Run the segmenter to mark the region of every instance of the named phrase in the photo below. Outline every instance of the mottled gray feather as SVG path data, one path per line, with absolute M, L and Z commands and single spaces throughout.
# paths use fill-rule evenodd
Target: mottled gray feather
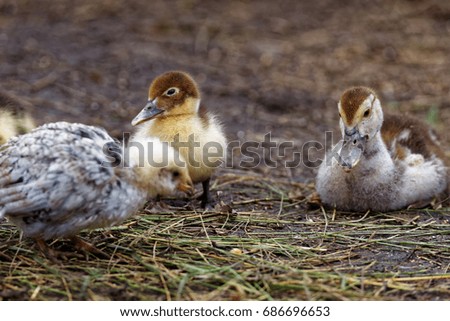
M 146 193 L 135 186 L 135 173 L 129 168 L 102 167 L 102 163 L 110 161 L 102 150 L 106 143 L 116 154 L 121 152 L 121 146 L 101 128 L 72 123 L 58 122 L 42 126 L 27 134 L 13 138 L 0 149 L 0 217 L 4 216 L 23 230 L 25 236 L 46 239 L 71 236 L 86 228 L 104 227 L 119 223 L 134 213 L 144 203 Z

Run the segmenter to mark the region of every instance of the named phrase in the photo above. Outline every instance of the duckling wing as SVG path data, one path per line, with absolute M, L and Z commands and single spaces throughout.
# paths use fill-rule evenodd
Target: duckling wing
M 11 218 L 37 217 L 41 220 L 56 221 L 62 221 L 75 212 L 86 213 L 93 210 L 92 205 L 101 196 L 108 184 L 115 182 L 117 178 L 113 167 L 109 166 L 110 162 L 109 155 L 103 151 L 105 146 L 114 147 L 115 152 L 120 151 L 120 146 L 105 131 L 98 128 L 78 124 L 60 123 L 54 123 L 40 127 L 28 134 L 14 138 L 0 149 L 0 214 L 6 215 Z

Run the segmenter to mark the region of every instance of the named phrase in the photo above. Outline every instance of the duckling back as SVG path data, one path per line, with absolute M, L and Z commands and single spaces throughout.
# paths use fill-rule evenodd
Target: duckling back
M 421 155 L 425 161 L 436 157 L 442 160 L 448 168 L 450 165 L 450 161 L 442 148 L 439 137 L 435 131 L 426 124 L 418 119 L 405 115 L 385 113 L 385 118 L 381 130 L 382 138 L 386 145 L 393 159 L 405 160 L 412 155 Z
M 405 166 L 405 177 L 412 177 L 409 181 L 410 189 L 404 193 L 408 194 L 415 191 L 414 185 L 419 184 L 430 193 L 447 197 L 450 190 L 450 170 L 450 160 L 443 149 L 437 133 L 425 123 L 419 119 L 406 115 L 402 115 L 387 113 L 381 129 L 382 138 L 388 149 L 391 156 L 397 163 Z

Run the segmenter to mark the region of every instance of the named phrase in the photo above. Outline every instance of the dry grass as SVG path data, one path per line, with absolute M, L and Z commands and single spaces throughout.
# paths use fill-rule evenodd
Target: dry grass
M 384 214 L 348 214 L 311 208 L 309 195 L 313 192 L 311 186 L 263 178 L 257 175 L 246 176 L 225 172 L 216 182 L 215 190 L 227 191 L 219 194 L 219 202 L 214 211 L 205 212 L 189 209 L 190 205 L 161 210 L 146 209 L 138 216 L 111 230 L 98 230 L 83 235 L 111 256 L 108 260 L 91 256 L 61 260 L 59 264 L 45 259 L 29 240 L 19 241 L 19 232 L 6 226 L 0 230 L 1 246 L 0 269 L 0 296 L 4 299 L 69 300 L 334 300 L 441 300 L 450 299 L 449 279 L 450 247 L 448 221 L 450 217 L 447 210 L 413 210 Z M 70 244 L 58 240 L 52 246 L 68 252 L 73 250 Z M 181 201 L 167 201 L 171 204 L 187 204 Z
M 231 140 L 260 140 L 268 131 L 276 141 L 293 141 L 297 147 L 310 140 L 323 141 L 325 131 L 338 127 L 336 103 L 345 88 L 354 85 L 368 85 L 378 92 L 386 109 L 412 114 L 428 120 L 440 134 L 444 146 L 450 146 L 450 98 L 449 94 L 450 8 L 444 1 L 292 1 L 218 1 L 172 0 L 147 2 L 138 0 L 56 1 L 7 0 L 0 3 L 1 44 L 0 59 L 1 90 L 22 99 L 38 124 L 63 120 L 102 126 L 119 139 L 123 132 L 132 130 L 129 122 L 145 103 L 148 83 L 159 73 L 173 69 L 183 69 L 193 74 L 202 89 L 204 103 L 219 115 Z M 322 210 L 314 201 L 313 186 L 301 184 L 314 178 L 314 172 L 302 165 L 288 172 L 285 168 L 270 169 L 262 166 L 254 170 L 221 172 L 213 188 L 220 205 L 215 210 L 203 213 L 186 201 L 170 200 L 171 209 L 158 210 L 149 208 L 111 231 L 99 230 L 81 235 L 110 255 L 109 259 L 81 255 L 55 264 L 43 257 L 30 240 L 20 240 L 19 231 L 6 224 L 0 224 L 0 298 L 14 300 L 85 300 L 89 299 L 158 300 L 238 299 L 435 300 L 450 300 L 449 277 L 450 248 L 449 208 L 410 210 L 392 213 L 351 214 Z M 58 240 L 52 247 L 72 252 L 71 244 Z

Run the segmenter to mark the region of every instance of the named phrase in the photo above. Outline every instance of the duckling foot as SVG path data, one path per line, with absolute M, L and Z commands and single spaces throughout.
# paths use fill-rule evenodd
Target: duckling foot
M 171 207 L 169 205 L 162 200 L 161 195 L 158 194 L 155 198 L 154 202 L 152 204 L 152 210 L 160 211 L 163 210 L 167 210 Z
M 57 259 L 59 258 L 64 260 L 68 260 L 68 258 L 79 258 L 83 257 L 81 256 L 77 253 L 65 252 L 56 250 L 49 247 L 43 239 L 35 239 L 36 244 L 41 252 L 45 255 L 44 256 L 54 263 L 59 264 L 57 263 L 62 263 Z
M 157 208 L 159 208 L 160 212 L 162 210 L 169 210 L 170 208 L 170 206 L 165 202 L 161 200 L 160 200 L 153 205 Z
M 422 200 L 409 205 L 407 208 L 408 209 L 422 209 L 430 206 L 432 202 L 429 200 Z
M 74 236 L 69 239 L 73 242 L 76 249 L 82 251 L 86 253 L 91 253 L 100 257 L 105 258 L 110 258 L 110 256 L 104 252 L 98 249 L 93 245 L 85 241 L 79 237 L 78 236 Z
M 211 204 L 210 203 L 210 194 L 209 189 L 210 179 L 205 180 L 207 181 L 202 182 L 203 191 L 202 195 L 200 195 L 198 199 L 202 200 L 201 201 L 201 207 L 204 209 L 210 210 L 213 208 Z
M 205 203 L 207 204 L 202 205 L 204 204 L 201 205 L 202 209 L 209 212 L 214 211 L 214 206 L 210 203 Z

